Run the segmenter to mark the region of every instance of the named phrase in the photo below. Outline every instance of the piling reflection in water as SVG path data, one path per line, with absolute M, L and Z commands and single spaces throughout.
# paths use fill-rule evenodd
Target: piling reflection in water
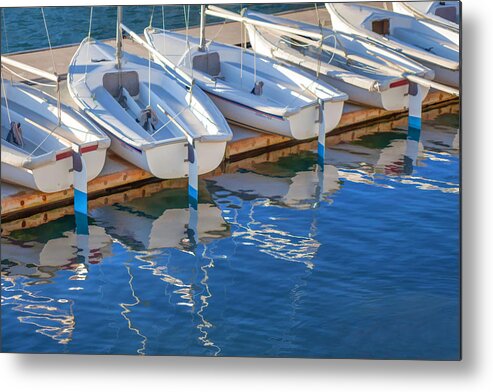
M 362 320 L 347 321 L 346 306 L 337 307 L 329 298 L 352 298 L 357 305 L 360 293 L 368 295 L 373 277 L 381 281 L 398 274 L 394 269 L 388 276 L 375 267 L 376 278 L 370 266 L 379 264 L 366 252 L 368 266 L 361 267 L 354 259 L 344 260 L 358 242 L 353 237 L 371 232 L 373 241 L 368 247 L 381 243 L 388 234 L 365 223 L 361 210 L 355 210 L 353 221 L 349 217 L 356 199 L 364 207 L 366 196 L 410 189 L 421 200 L 421 191 L 434 191 L 432 198 L 453 196 L 460 189 L 456 173 L 436 175 L 436 165 L 455 165 L 459 149 L 456 116 L 445 114 L 428 123 L 425 119 L 421 133 L 411 133 L 399 128 L 328 148 L 323 172 L 317 169 L 317 157 L 314 151 L 304 151 L 301 145 L 287 153 L 275 152 L 232 164 L 222 175 L 202 181 L 197 215 L 190 215 L 185 190 L 164 190 L 154 193 L 135 190 L 136 197 L 108 197 L 108 205 L 90 210 L 89 236 L 77 236 L 73 216 L 66 216 L 38 227 L 8 233 L 2 237 L 2 302 L 4 317 L 4 351 L 23 351 L 41 347 L 47 352 L 80 352 L 154 354 L 235 355 L 336 355 L 336 351 L 320 352 L 326 341 L 316 339 L 328 331 L 341 337 L 336 326 L 356 324 Z M 406 288 L 413 276 L 404 271 L 402 288 Z M 378 199 L 372 196 L 366 208 L 371 209 Z M 426 276 L 418 274 L 417 281 L 426 283 Z M 385 298 L 388 293 L 378 292 L 376 298 Z M 388 212 L 400 219 L 399 210 Z M 393 290 L 402 290 L 397 282 Z

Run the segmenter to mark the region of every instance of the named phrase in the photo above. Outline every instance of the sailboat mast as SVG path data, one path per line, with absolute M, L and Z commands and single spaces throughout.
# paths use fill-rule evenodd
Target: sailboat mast
M 122 6 L 117 6 L 117 16 L 116 37 L 116 65 L 117 69 L 121 69 L 122 46 L 122 31 L 121 27 L 123 12 Z
M 205 5 L 201 5 L 200 22 L 200 40 L 199 51 L 205 51 L 206 40 L 205 35 L 205 28 L 206 20 Z

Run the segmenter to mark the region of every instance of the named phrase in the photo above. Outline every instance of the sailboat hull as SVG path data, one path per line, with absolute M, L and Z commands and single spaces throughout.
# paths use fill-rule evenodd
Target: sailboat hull
M 271 133 L 300 140 L 312 138 L 318 134 L 318 128 L 317 128 L 319 113 L 318 105 L 314 105 L 304 108 L 298 112 L 287 117 L 274 115 L 259 111 L 252 108 L 244 107 L 236 102 L 228 100 L 214 94 L 208 94 L 213 101 L 228 120 L 241 126 L 264 132 Z M 324 103 L 324 113 L 326 122 L 325 133 L 328 133 L 335 128 L 338 124 L 342 115 L 344 102 L 328 102 Z
M 459 45 L 459 32 L 454 33 L 452 40 L 438 29 L 429 26 L 430 24 L 402 14 L 366 6 L 347 3 L 326 3 L 326 7 L 330 15 L 334 28 L 348 34 L 353 34 L 369 38 L 404 54 L 434 71 L 435 75 L 435 81 L 457 88 L 460 84 Z M 387 20 L 390 27 L 384 36 L 371 29 L 383 20 Z
M 401 110 L 408 107 L 408 87 L 407 85 L 390 88 L 383 91 L 371 91 L 370 89 L 360 87 L 355 84 L 348 83 L 340 78 L 331 77 L 331 72 L 324 73 L 324 68 L 321 66 L 319 75 L 320 79 L 348 95 L 350 101 L 356 103 L 374 107 L 382 108 L 386 110 Z M 260 54 L 290 62 L 305 69 L 315 76 L 317 67 L 313 59 L 303 56 L 300 52 L 299 57 L 295 57 L 291 54 L 287 53 L 280 48 L 275 46 L 261 35 L 258 29 L 251 25 L 247 25 L 247 28 L 252 46 Z M 342 69 L 339 74 L 344 72 Z
M 72 161 L 70 157 L 62 160 L 53 162 L 31 170 L 7 163 L 3 159 L 1 165 L 2 181 L 26 187 L 47 193 L 51 193 L 68 189 L 72 184 L 72 175 L 71 177 Z M 5 152 L 4 148 L 2 145 L 2 156 Z
M 206 92 L 227 119 L 237 124 L 260 131 L 301 140 L 317 137 L 319 130 L 319 111 L 318 96 L 324 103 L 325 127 L 324 132 L 328 133 L 336 127 L 342 114 L 343 103 L 348 96 L 309 74 L 294 67 L 236 47 L 215 42 L 207 43 L 207 51 L 201 52 L 198 48 L 198 40 L 178 33 L 154 29 L 145 29 L 146 40 L 172 63 L 195 78 L 196 84 Z M 196 58 L 216 55 L 217 77 L 190 65 Z M 263 82 L 263 92 L 259 95 L 252 94 L 251 90 L 259 80 Z
M 3 80 L 7 100 L 3 99 L 1 112 L 2 130 L 2 180 L 34 189 L 49 193 L 70 188 L 73 183 L 72 158 L 72 150 L 79 151 L 83 155 L 88 182 L 99 175 L 104 165 L 110 141 L 108 137 L 80 114 L 71 108 L 64 105 L 61 106 L 61 125 L 58 124 L 58 114 L 56 100 L 47 94 L 32 87 L 18 83 L 13 86 L 10 81 Z M 11 121 L 21 124 L 25 146 L 18 147 L 6 141 Z
M 136 56 L 127 54 L 123 55 L 121 75 L 128 75 L 129 91 L 125 88 L 127 107 L 123 107 L 115 97 L 110 82 L 105 87 L 105 82 L 116 75 L 113 49 L 107 45 L 85 39 L 75 54 L 69 69 L 68 85 L 70 93 L 79 107 L 99 125 L 111 138 L 111 148 L 115 153 L 136 166 L 159 178 L 170 179 L 186 177 L 189 172 L 188 156 L 190 139 L 194 143 L 198 164 L 198 173 L 203 174 L 215 169 L 222 161 L 227 141 L 231 139 L 232 133 L 223 117 L 204 93 L 198 89 L 194 90 L 191 97 L 187 89 L 158 65 Z M 159 121 L 148 133 L 139 122 L 139 117 L 147 105 L 154 109 Z M 84 71 L 87 63 L 95 70 L 86 75 Z

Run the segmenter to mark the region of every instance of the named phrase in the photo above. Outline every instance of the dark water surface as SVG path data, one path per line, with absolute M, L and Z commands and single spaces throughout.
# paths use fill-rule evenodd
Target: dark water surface
M 1 16 L 1 53 L 9 53 L 50 47 L 49 45 L 42 12 L 40 7 L 21 7 L 16 8 L 3 8 Z M 172 29 L 185 28 L 187 19 L 189 28 L 200 24 L 200 5 L 192 5 L 188 6 L 179 5 L 175 6 L 123 6 L 123 19 L 125 24 L 134 31 L 141 33 L 150 24 L 152 15 L 152 26 L 163 27 L 163 21 L 165 29 Z M 47 7 L 43 9 L 51 45 L 56 46 L 79 43 L 89 34 L 91 7 L 77 7 Z M 116 6 L 98 6 L 93 8 L 91 36 L 97 39 L 115 38 L 116 30 Z M 237 12 L 247 6 L 253 10 L 270 13 L 313 7 L 311 3 L 265 4 L 252 4 L 244 3 L 240 4 L 225 5 L 224 8 Z M 223 19 L 207 16 L 207 23 L 223 22 Z
M 202 182 L 198 227 L 193 231 L 184 190 L 168 190 L 91 210 L 89 237 L 75 235 L 73 216 L 67 216 L 35 228 L 16 231 L 2 237 L 2 351 L 13 352 L 80 353 L 170 355 L 457 359 L 459 352 L 459 143 L 457 114 L 444 114 L 424 123 L 422 133 L 408 138 L 405 130 L 394 129 L 328 148 L 323 176 L 316 169 L 316 157 L 311 150 L 278 158 L 274 153 L 253 164 L 239 163 L 239 170 Z

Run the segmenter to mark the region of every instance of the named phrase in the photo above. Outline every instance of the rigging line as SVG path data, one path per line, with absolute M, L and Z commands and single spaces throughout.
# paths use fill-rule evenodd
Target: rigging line
M 185 4 L 183 5 L 184 19 L 186 30 L 186 38 L 187 44 L 189 39 L 188 34 L 188 21 L 186 9 L 186 5 Z
M 6 43 L 7 52 L 9 52 L 8 36 L 7 31 L 6 22 L 5 17 L 4 8 L 2 8 L 2 17 L 4 28 Z
M 297 92 L 293 91 L 294 94 L 296 94 L 292 100 L 284 107 L 284 111 L 285 110 L 294 102 L 301 97 L 302 97 L 306 90 L 307 92 L 307 89 L 309 93 L 317 98 L 317 95 L 309 90 L 309 88 L 318 80 L 314 79 L 316 80 L 313 80 L 299 92 Z M 304 87 L 302 86 L 304 85 L 300 84 L 301 87 Z
M 185 106 L 180 112 L 173 116 L 169 115 L 171 114 L 162 109 L 161 110 L 164 114 L 168 116 L 170 119 L 157 130 L 150 135 L 153 137 L 171 122 L 177 118 L 187 109 L 188 109 L 188 106 Z
M 189 64 L 191 71 L 191 76 L 193 81 L 194 79 L 194 72 L 192 63 L 191 50 L 189 38 L 189 27 L 190 5 L 188 5 L 188 15 L 187 13 L 187 9 L 185 5 L 183 5 L 185 23 L 186 31 L 186 38 L 187 52 L 189 60 Z
M 89 26 L 88 35 L 88 42 L 90 41 L 91 37 L 92 27 L 93 11 L 93 7 L 91 7 L 90 10 Z M 84 81 L 86 84 L 87 78 L 87 74 L 88 62 L 86 62 L 84 76 Z M 86 57 L 88 56 L 89 46 L 90 45 L 86 45 Z
M 9 106 L 7 96 L 3 78 L 1 78 L 3 93 L 3 95 L 5 98 L 7 112 L 9 123 L 9 127 L 11 123 L 12 123 L 11 118 Z
M 150 108 L 151 104 L 151 65 L 151 52 L 148 52 L 148 86 L 149 90 L 148 99 L 148 105 Z
M 46 129 L 50 131 L 46 136 L 36 147 L 28 156 L 29 157 L 31 157 L 41 146 L 55 131 L 58 127 L 59 126 L 55 126 L 52 130 L 49 130 L 47 127 Z
M 45 15 L 43 6 L 42 8 L 41 6 L 41 10 L 43 18 L 45 29 L 49 46 L 53 67 L 54 72 L 57 74 L 53 52 L 53 51 L 50 38 L 48 29 Z
M 323 41 L 324 41 L 328 38 L 333 37 L 334 39 L 334 44 L 333 48 L 336 49 L 337 49 L 337 38 L 335 34 L 333 34 L 323 37 Z M 331 54 L 331 56 L 327 63 L 329 63 L 330 64 L 333 60 L 335 56 L 335 51 L 332 51 Z M 328 51 L 322 48 L 322 52 L 326 52 L 327 53 Z
M 150 18 L 149 27 L 152 27 L 153 18 L 155 7 L 154 5 L 152 8 L 152 10 Z
M 163 35 L 163 55 L 166 54 L 166 38 L 165 21 L 165 14 L 164 5 L 161 6 L 162 10 L 162 17 Z
M 245 47 L 244 28 L 244 24 L 243 19 L 240 24 L 240 28 L 241 46 L 240 67 L 240 71 L 241 87 L 243 87 L 243 59 Z M 240 4 L 240 14 L 244 15 L 243 14 L 242 4 Z
M 322 49 L 323 41 L 321 38 L 319 45 L 319 52 L 317 65 L 317 69 L 316 74 L 318 80 L 319 77 L 321 65 L 321 63 Z M 319 29 L 320 27 L 320 33 L 323 38 L 323 32 L 320 17 L 317 4 L 315 2 L 314 4 L 317 18 Z
M 208 40 L 210 41 L 206 43 L 207 48 L 209 46 L 210 46 L 211 43 L 216 40 L 216 39 L 222 31 L 226 23 L 226 19 L 224 19 L 222 24 L 221 26 L 212 39 Z
M 151 104 L 151 57 L 151 53 L 152 52 L 148 51 L 148 87 L 149 91 L 148 98 L 148 105 L 150 108 Z M 150 18 L 149 24 L 149 28 L 152 28 L 152 24 L 155 6 L 153 6 Z

